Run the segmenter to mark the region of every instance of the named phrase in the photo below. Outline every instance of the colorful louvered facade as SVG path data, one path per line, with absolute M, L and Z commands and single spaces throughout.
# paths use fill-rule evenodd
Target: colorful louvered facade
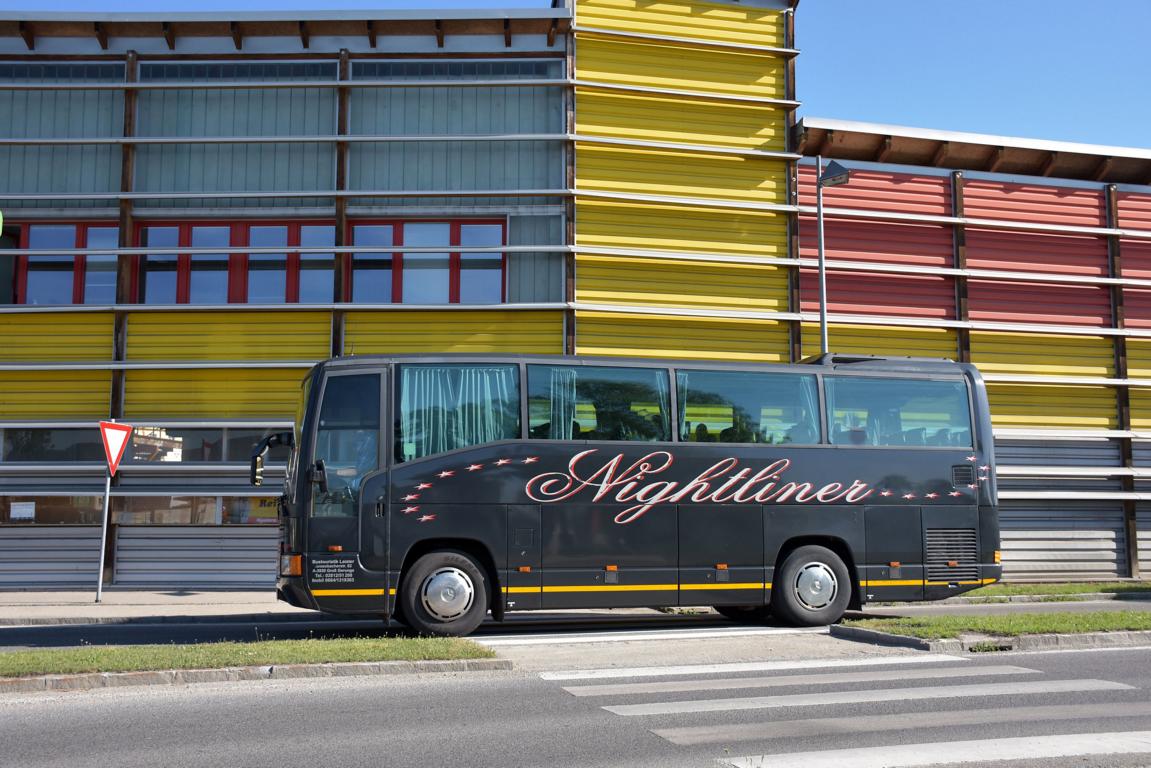
M 1020 165 L 1027 143 L 960 141 L 925 158 L 899 154 L 900 139 L 873 127 L 797 125 L 795 9 L 789 0 L 578 0 L 532 11 L 343 12 L 300 15 L 174 14 L 168 22 L 126 14 L 57 21 L 30 14 L 0 18 L 0 334 L 0 586 L 88 583 L 94 579 L 103 464 L 94 422 L 112 416 L 140 427 L 114 490 L 108 579 L 125 585 L 265 584 L 272 578 L 275 505 L 246 485 L 246 454 L 255 439 L 292 421 L 303 371 L 328 356 L 372 353 L 521 352 L 764 361 L 796 361 L 819 350 L 813 157 L 820 152 L 851 167 L 851 183 L 826 191 L 831 341 L 834 351 L 960 358 L 980 364 L 991 383 L 1004 490 L 1005 563 L 1014 577 L 1135 575 L 1138 571 L 1144 470 L 1151 462 L 1151 273 L 1151 188 L 1108 180 L 1139 157 L 1110 155 L 1062 179 L 1058 162 L 1032 172 Z

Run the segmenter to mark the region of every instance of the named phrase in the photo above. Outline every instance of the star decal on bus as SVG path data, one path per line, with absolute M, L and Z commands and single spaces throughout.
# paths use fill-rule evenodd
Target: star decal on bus
M 436 514 L 425 514 L 417 519 L 418 522 L 423 523 L 431 521 L 436 519 Z
M 905 493 L 907 494 L 903 494 L 902 498 L 910 500 L 916 498 L 916 494 L 912 493 Z
M 416 490 L 424 490 L 428 489 L 432 487 L 432 483 L 421 483 L 416 486 Z
M 986 473 L 989 469 L 989 465 L 978 466 L 978 471 Z
M 472 472 L 482 470 L 484 465 L 482 464 L 472 464 L 466 467 L 467 471 Z
M 940 494 L 933 492 L 931 493 L 925 494 L 925 498 L 934 500 L 938 498 Z
M 967 487 L 971 489 L 978 489 L 978 484 L 969 484 Z
M 880 492 L 880 495 L 884 497 L 889 497 L 893 495 L 893 492 L 889 490 L 884 490 Z
M 445 470 L 437 474 L 440 479 L 445 478 L 453 476 L 456 472 L 449 470 Z
M 521 462 L 524 464 L 531 464 L 535 463 L 539 461 L 539 457 L 527 457 Z
M 418 506 L 409 506 L 402 509 L 403 514 L 409 514 L 414 513 L 419 511 L 420 507 Z
M 978 461 L 978 457 L 973 455 L 972 455 L 965 457 L 967 461 L 972 462 Z
M 413 501 L 419 498 L 420 494 L 416 493 L 412 493 L 402 497 L 402 501 Z
M 502 458 L 495 462 L 495 466 L 503 466 L 511 463 L 512 459 Z
M 964 494 L 960 491 L 956 490 L 955 491 L 951 491 L 948 495 L 952 497 L 959 497 L 963 495 Z

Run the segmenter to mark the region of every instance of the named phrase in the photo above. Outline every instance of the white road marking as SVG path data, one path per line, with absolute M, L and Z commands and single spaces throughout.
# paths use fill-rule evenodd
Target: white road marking
M 701 680 L 571 686 L 563 688 L 567 692 L 577 697 L 684 692 L 711 690 L 729 690 L 794 686 L 829 685 L 867 682 L 898 681 L 921 679 L 965 678 L 987 676 L 1033 674 L 1039 671 L 1016 666 L 1005 665 L 1001 666 L 969 666 L 953 668 L 880 670 L 860 672 L 837 672 L 822 674 L 792 675 L 754 678 L 711 678 Z
M 1030 760 L 1085 756 L 1151 753 L 1151 731 L 1074 734 L 961 741 L 753 756 L 719 760 L 719 765 L 735 768 L 839 768 L 846 765 L 855 768 L 897 768 L 977 762 L 982 763 L 1015 760 Z
M 952 698 L 1039 694 L 1133 689 L 1129 685 L 1101 680 L 1073 680 L 962 685 L 943 687 L 929 687 L 852 691 L 761 697 L 713 699 L 607 706 L 602 708 L 620 716 L 640 716 L 782 708 L 791 707 Z
M 503 635 L 469 638 L 482 645 L 493 647 L 595 643 L 684 640 L 689 639 L 707 639 L 772 635 L 815 634 L 828 634 L 827 627 L 796 628 L 753 627 L 749 628 L 719 628 L 675 629 L 659 631 L 610 631 L 587 633 L 565 633 L 522 635 Z
M 763 662 L 738 662 L 734 663 L 618 668 L 608 668 L 546 672 L 539 674 L 542 679 L 559 681 L 605 679 L 620 679 L 636 677 L 656 677 L 713 674 L 731 674 L 747 672 L 767 672 L 809 669 L 838 669 L 856 667 L 940 663 L 968 662 L 970 658 L 943 654 L 912 654 L 893 656 L 883 656 L 842 659 L 817 659 Z
M 1130 702 L 1117 707 L 1115 703 L 1063 705 L 902 713 L 898 714 L 777 721 L 771 722 L 728 724 L 661 729 L 651 729 L 653 733 L 677 745 L 728 744 L 740 741 L 755 741 L 784 738 L 826 737 L 830 734 L 868 733 L 929 728 L 941 728 L 1002 723 L 1031 723 L 1103 718 L 1151 717 L 1151 702 Z

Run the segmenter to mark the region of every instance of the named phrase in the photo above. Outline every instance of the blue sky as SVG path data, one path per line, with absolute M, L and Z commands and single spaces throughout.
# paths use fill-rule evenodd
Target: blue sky
M 959 3 L 942 0 L 801 0 L 797 17 L 798 48 L 797 81 L 802 115 L 949 130 L 1132 147 L 1151 147 L 1151 87 L 1146 80 L 1151 64 L 1146 54 L 1151 23 L 1151 0 L 965 0 Z M 484 7 L 548 7 L 548 0 L 397 0 L 99 0 L 101 11 L 158 11 L 271 10 Z M 93 11 L 93 0 L 0 0 L 5 9 Z

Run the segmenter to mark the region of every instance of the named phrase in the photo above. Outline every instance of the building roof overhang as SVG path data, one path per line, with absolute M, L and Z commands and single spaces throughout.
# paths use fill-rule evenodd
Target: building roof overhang
M 1146 149 L 1009 137 L 820 118 L 804 117 L 794 127 L 795 152 L 809 156 L 821 155 L 826 158 L 945 168 L 996 173 L 1143 185 L 1151 183 L 1151 149 Z

